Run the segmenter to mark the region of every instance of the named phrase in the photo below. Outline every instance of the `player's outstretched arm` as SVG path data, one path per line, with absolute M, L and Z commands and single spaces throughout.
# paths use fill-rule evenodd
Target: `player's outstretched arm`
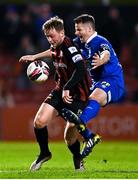
M 42 52 L 34 55 L 28 55 L 22 56 L 19 60 L 19 62 L 26 62 L 31 61 L 31 62 L 39 59 L 46 58 L 44 57 L 51 58 L 52 57 L 51 50 L 49 49 L 47 50 Z

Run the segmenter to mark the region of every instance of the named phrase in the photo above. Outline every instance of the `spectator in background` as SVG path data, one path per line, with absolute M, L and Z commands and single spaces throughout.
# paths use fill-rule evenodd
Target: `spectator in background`
M 109 6 L 111 2 L 109 1 L 111 0 L 100 0 L 101 4 L 104 6 Z
M 138 25 L 137 23 L 134 27 L 134 33 L 132 39 L 131 46 L 132 44 L 132 55 L 135 71 L 134 69 L 135 72 L 134 73 L 137 78 L 138 76 Z
M 73 17 L 76 17 L 84 11 L 84 2 L 82 1 L 74 1 L 70 10 L 70 14 L 69 12 L 65 18 L 65 29 L 67 34 L 72 38 L 76 37 L 74 35 L 74 22 L 71 20 L 75 18 Z M 72 12 L 72 9 L 73 9 L 77 9 L 77 11 L 75 11 L 73 10 Z
M 31 15 L 32 14 L 27 11 L 24 11 L 22 15 L 21 13 L 20 20 L 18 29 L 18 33 L 17 36 L 19 40 L 19 42 L 23 40 L 20 39 L 27 34 L 32 42 L 35 44 L 37 44 L 38 40 L 38 38 L 35 31 L 35 26 L 34 21 Z
M 17 38 L 19 23 L 19 15 L 15 6 L 8 6 L 6 11 L 4 21 L 2 31 L 3 29 L 3 35 L 5 42 L 6 45 L 8 49 L 14 50 L 16 49 L 18 44 L 17 40 L 16 36 Z
M 48 48 L 49 48 L 49 44 L 47 40 L 43 38 L 42 26 L 44 23 L 45 22 L 51 17 L 53 16 L 53 15 L 50 4 L 45 3 L 45 4 L 38 5 L 38 7 L 37 8 L 39 9 L 34 8 L 32 9 L 36 11 L 33 13 L 38 13 L 36 14 L 35 15 L 34 21 L 36 33 L 38 38 L 38 48 L 39 46 L 40 50 L 44 50 Z
M 1 79 L 0 77 L 0 108 L 3 107 L 13 107 L 15 104 L 14 99 L 11 92 L 10 91 L 9 83 L 8 79 L 6 79 L 2 77 Z
M 27 76 L 26 75 L 26 71 L 28 64 L 24 63 L 25 64 L 19 64 L 18 61 L 15 66 L 15 68 L 19 70 L 17 76 L 16 84 L 17 88 L 22 89 L 22 90 L 30 88 L 32 84 L 31 83 Z M 25 54 L 34 54 L 35 50 L 36 51 L 35 47 L 34 47 L 30 37 L 29 35 L 24 35 L 21 39 L 21 41 L 19 47 L 16 52 L 17 58 L 18 60 L 19 58 L 20 57 Z M 20 65 L 20 68 L 19 66 Z
M 137 82 L 138 74 L 138 22 L 136 25 L 135 23 L 134 30 L 133 37 L 132 37 L 130 45 L 132 47 L 128 50 L 131 51 L 131 64 L 133 64 L 133 82 L 134 80 L 136 81 L 132 83 L 134 84 L 132 84 L 130 89 L 132 89 L 133 86 L 133 96 L 132 101 L 134 102 L 138 102 L 138 86 Z
M 99 31 L 99 33 L 106 37 L 112 44 L 115 50 L 119 57 L 120 57 L 121 50 L 122 44 L 123 40 L 124 42 L 124 37 L 123 37 L 125 32 L 124 29 L 124 24 L 120 15 L 119 9 L 115 7 L 110 7 L 108 13 L 108 17 L 106 17 L 106 19 L 103 25 Z

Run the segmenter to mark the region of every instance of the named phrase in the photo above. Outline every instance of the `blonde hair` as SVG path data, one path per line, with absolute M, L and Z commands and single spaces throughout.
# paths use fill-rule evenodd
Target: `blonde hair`
M 54 30 L 59 31 L 64 30 L 64 23 L 62 19 L 57 16 L 56 16 L 54 17 L 53 17 L 48 20 L 43 24 L 42 28 L 43 32 L 45 29 L 46 32 L 50 30 L 51 29 L 56 29 Z

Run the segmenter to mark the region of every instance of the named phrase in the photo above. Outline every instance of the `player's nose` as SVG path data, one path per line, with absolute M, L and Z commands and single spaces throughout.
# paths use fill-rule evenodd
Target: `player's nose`
M 49 37 L 47 38 L 49 43 L 52 44 L 52 42 L 53 42 L 51 37 Z

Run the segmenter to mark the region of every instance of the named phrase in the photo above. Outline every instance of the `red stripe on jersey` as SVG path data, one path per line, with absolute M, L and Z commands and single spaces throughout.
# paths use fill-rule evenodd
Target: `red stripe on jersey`
M 65 37 L 63 43 L 57 48 L 56 49 L 56 56 L 54 58 L 54 63 L 58 77 L 57 82 L 57 86 L 55 87 L 62 89 L 71 77 L 75 69 L 75 65 L 73 61 L 72 60 L 72 54 L 67 52 L 69 51 L 68 48 L 75 45 L 73 43 L 68 37 Z M 75 85 L 70 91 L 71 95 L 75 98 L 80 99 L 84 101 L 88 100 L 89 90 L 89 82 L 87 76 L 88 75 L 85 75 L 82 80 Z
M 64 43 L 65 43 L 67 47 L 71 46 L 72 44 L 71 40 L 69 38 L 65 37 L 64 39 Z

